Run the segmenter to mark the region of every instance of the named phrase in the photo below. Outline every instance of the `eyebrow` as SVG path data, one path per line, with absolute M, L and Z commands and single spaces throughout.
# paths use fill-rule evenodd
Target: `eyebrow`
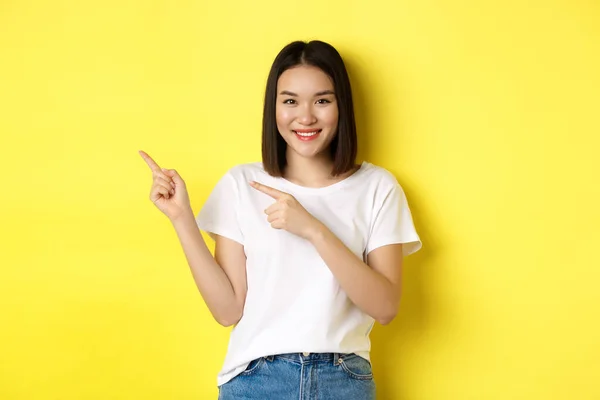
M 329 95 L 333 95 L 335 94 L 334 91 L 330 90 L 326 90 L 318 92 L 315 94 L 315 98 L 317 96 Z M 286 90 L 282 90 L 284 91 L 280 92 L 280 95 L 288 95 L 294 97 L 298 97 L 298 94 Z

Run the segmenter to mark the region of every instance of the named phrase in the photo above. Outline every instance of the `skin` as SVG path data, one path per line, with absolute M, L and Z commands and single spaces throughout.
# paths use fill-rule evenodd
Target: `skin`
M 273 229 L 283 229 L 308 241 L 313 245 L 350 299 L 356 306 L 382 324 L 389 324 L 397 314 L 401 293 L 402 245 L 397 244 L 380 247 L 368 254 L 366 263 L 355 255 L 323 224 L 308 212 L 293 196 L 257 182 L 250 182 L 253 188 L 274 200 L 273 204 L 265 210 L 265 217 Z M 211 313 L 220 324 L 227 326 L 237 323 L 241 319 L 247 290 L 246 260 L 242 244 L 217 235 L 214 259 L 210 253 L 197 227 L 184 181 L 175 170 L 162 169 L 145 152 L 139 152 L 152 171 L 153 181 L 149 198 L 171 221 L 176 231 L 198 288 Z M 316 67 L 300 66 L 285 71 L 278 80 L 276 115 L 278 130 L 287 144 L 287 165 L 283 178 L 307 187 L 325 187 L 345 178 L 356 171 L 352 170 L 343 176 L 331 177 L 333 162 L 329 156 L 328 148 L 335 135 L 339 115 L 333 85 L 329 77 Z M 296 130 L 319 130 L 319 135 L 313 141 L 301 141 L 296 135 Z
M 287 166 L 283 177 L 301 185 L 315 187 L 326 186 L 344 178 L 355 171 L 349 171 L 348 175 L 334 178 L 330 176 L 333 162 L 326 151 L 336 134 L 339 114 L 334 88 L 331 79 L 318 68 L 310 66 L 300 66 L 286 70 L 280 77 L 278 83 L 276 105 L 276 121 L 278 129 L 287 146 L 286 156 Z M 316 139 L 307 142 L 299 140 L 294 130 L 320 130 Z
M 150 199 L 170 220 L 177 234 L 196 284 L 206 304 L 216 321 L 224 326 L 229 326 L 238 322 L 241 317 L 246 293 L 245 256 L 240 250 L 241 245 L 234 241 L 221 237 L 217 237 L 217 246 L 214 259 L 207 247 L 196 224 L 185 183 L 178 173 L 172 169 L 162 169 L 146 152 L 140 151 L 140 155 L 146 162 L 152 172 L 153 183 L 150 192 Z

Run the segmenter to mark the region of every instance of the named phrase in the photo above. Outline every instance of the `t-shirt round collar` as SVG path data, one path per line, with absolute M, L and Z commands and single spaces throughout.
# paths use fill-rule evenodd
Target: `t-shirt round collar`
M 283 184 L 283 185 L 292 189 L 297 193 L 308 194 L 316 194 L 321 195 L 329 193 L 340 189 L 348 185 L 354 181 L 368 169 L 369 165 L 366 161 L 363 161 L 358 169 L 354 173 L 340 181 L 324 187 L 317 188 L 302 186 L 294 183 L 282 177 L 274 178 L 275 179 Z

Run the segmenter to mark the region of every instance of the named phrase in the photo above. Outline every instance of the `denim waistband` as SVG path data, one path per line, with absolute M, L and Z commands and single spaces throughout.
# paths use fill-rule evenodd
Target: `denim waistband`
M 336 365 L 346 358 L 356 356 L 353 352 L 352 354 L 336 353 L 312 353 L 307 352 L 303 353 L 289 353 L 273 355 L 265 357 L 267 360 L 271 361 L 276 358 L 280 358 L 288 360 L 293 362 L 300 363 L 323 362 L 330 362 Z

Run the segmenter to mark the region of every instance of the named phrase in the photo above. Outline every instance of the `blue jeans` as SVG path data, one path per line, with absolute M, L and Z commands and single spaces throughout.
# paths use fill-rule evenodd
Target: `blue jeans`
M 375 385 L 370 362 L 354 354 L 322 353 L 293 353 L 264 357 L 253 360 L 243 372 L 219 387 L 219 400 L 339 400 L 343 399 L 356 400 L 375 400 Z

